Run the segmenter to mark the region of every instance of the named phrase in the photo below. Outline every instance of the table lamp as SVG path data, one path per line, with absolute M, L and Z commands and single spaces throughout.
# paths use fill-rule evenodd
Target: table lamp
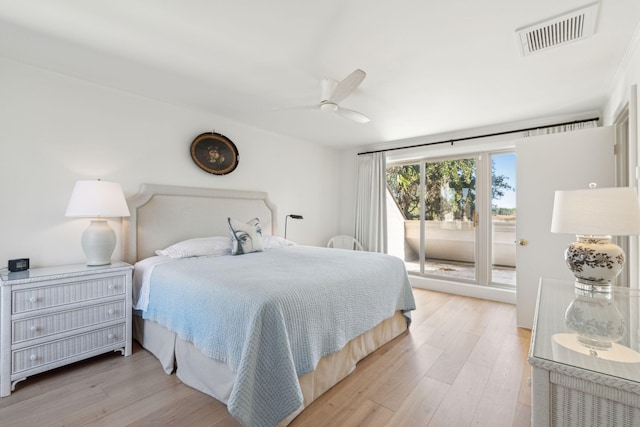
M 591 184 L 589 189 L 555 192 L 552 220 L 551 232 L 558 233 L 576 234 L 578 240 L 571 243 L 565 252 L 565 262 L 576 278 L 576 287 L 583 290 L 605 292 L 610 291 L 611 283 L 622 270 L 625 260 L 624 251 L 611 241 L 611 235 L 640 235 L 640 207 L 636 189 L 629 187 L 597 188 L 596 184 Z
M 130 214 L 120 183 L 97 180 L 76 181 L 65 215 L 69 217 L 88 217 L 92 218 L 90 225 L 83 233 L 81 239 L 82 247 L 87 259 L 87 265 L 91 266 L 106 265 L 111 263 L 111 256 L 116 246 L 116 233 L 109 225 L 105 218 L 112 217 L 128 217 Z
M 302 215 L 296 214 L 290 214 L 285 217 L 285 232 L 284 237 L 286 240 L 287 232 L 287 228 L 288 220 L 289 218 L 296 219 L 304 219 Z

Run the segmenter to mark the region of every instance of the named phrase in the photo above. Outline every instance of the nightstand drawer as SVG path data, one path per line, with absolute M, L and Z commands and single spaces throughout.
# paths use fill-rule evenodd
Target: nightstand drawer
M 12 344 L 18 343 L 28 340 L 42 337 L 118 319 L 126 318 L 126 304 L 124 300 L 118 300 L 110 302 L 52 314 L 24 319 L 13 322 L 13 331 Z
M 126 324 L 120 324 L 79 335 L 12 352 L 12 366 L 11 373 L 12 375 L 48 364 L 51 364 L 105 347 L 115 346 L 119 343 L 124 344 L 126 340 Z
M 126 291 L 126 280 L 127 278 L 125 274 L 116 276 L 96 278 L 89 280 L 82 280 L 75 282 L 68 282 L 55 285 L 26 289 L 14 290 L 12 300 L 12 313 L 17 314 L 45 308 L 57 306 L 122 294 L 124 295 Z

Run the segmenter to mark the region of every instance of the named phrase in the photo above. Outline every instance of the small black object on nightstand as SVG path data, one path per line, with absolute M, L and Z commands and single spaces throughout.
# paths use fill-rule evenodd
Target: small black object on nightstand
M 29 269 L 29 258 L 21 258 L 19 259 L 12 259 L 8 261 L 8 270 L 11 272 L 17 272 L 24 271 Z

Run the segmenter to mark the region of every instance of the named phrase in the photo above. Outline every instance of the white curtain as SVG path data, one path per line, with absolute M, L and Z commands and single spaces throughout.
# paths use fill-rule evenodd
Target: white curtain
M 386 158 L 383 152 L 358 155 L 358 170 L 356 202 L 355 237 L 367 251 L 387 253 L 386 216 Z
M 582 129 L 593 128 L 597 127 L 597 120 L 590 120 L 592 121 L 587 121 L 567 124 L 555 126 L 545 127 L 533 130 L 526 131 L 522 134 L 525 137 L 544 135 L 573 131 Z

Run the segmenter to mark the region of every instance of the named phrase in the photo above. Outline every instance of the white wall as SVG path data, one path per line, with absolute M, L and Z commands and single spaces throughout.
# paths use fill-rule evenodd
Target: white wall
M 322 245 L 338 231 L 340 155 L 338 151 L 269 133 L 207 113 L 164 103 L 104 87 L 9 60 L 0 58 L 0 192 L 2 205 L 0 227 L 0 268 L 11 258 L 30 257 L 32 267 L 85 262 L 80 245 L 80 237 L 89 220 L 64 217 L 64 213 L 75 181 L 82 179 L 100 179 L 120 182 L 127 197 L 134 195 L 142 183 L 151 183 L 217 188 L 267 191 L 278 208 L 280 236 L 284 231 L 284 218 L 287 213 L 303 214 L 304 221 L 289 221 L 288 238 L 302 244 Z M 227 176 L 210 175 L 197 167 L 190 158 L 190 143 L 197 135 L 212 129 L 230 138 L 238 146 L 240 160 L 237 169 Z M 121 221 L 111 220 L 111 224 L 119 235 Z M 112 259 L 122 258 L 119 245 Z

